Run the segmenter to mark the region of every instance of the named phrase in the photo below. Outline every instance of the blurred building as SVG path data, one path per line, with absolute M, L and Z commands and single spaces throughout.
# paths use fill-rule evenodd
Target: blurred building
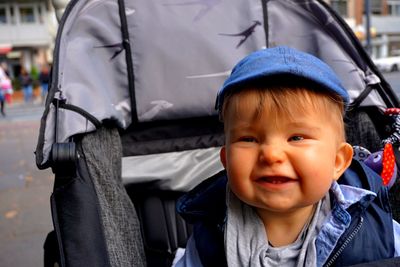
M 328 1 L 331 5 L 348 23 L 362 43 L 367 47 L 367 36 L 366 23 L 369 15 L 370 26 L 369 30 L 370 34 L 371 57 L 377 58 L 400 55 L 400 0 L 331 0 Z M 369 1 L 369 12 L 366 12 L 366 1 Z
M 10 71 L 13 76 L 18 75 L 22 66 L 31 71 L 34 67 L 38 69 L 44 64 L 52 63 L 52 52 L 57 26 L 57 22 L 52 4 L 50 0 L 17 0 L 9 1 L 5 0 L 0 2 L 0 61 L 6 61 L 10 67 Z

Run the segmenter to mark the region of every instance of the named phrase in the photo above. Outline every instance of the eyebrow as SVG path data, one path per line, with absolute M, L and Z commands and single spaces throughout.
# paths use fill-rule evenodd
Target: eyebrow
M 319 126 L 315 126 L 307 122 L 288 122 L 288 126 L 290 127 L 297 128 L 306 128 L 315 131 L 321 131 L 322 128 Z
M 253 124 L 247 123 L 243 123 L 241 124 L 233 126 L 235 127 L 231 126 L 230 125 L 229 129 L 230 127 L 229 132 L 232 132 L 244 130 L 249 130 L 254 129 L 254 128 Z

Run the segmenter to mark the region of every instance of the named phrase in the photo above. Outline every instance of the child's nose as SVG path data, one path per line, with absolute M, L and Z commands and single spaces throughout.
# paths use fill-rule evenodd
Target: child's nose
M 283 162 L 285 158 L 285 154 L 283 150 L 279 145 L 269 144 L 263 144 L 265 145 L 261 145 L 259 159 L 261 163 L 266 164 L 272 164 L 279 163 Z

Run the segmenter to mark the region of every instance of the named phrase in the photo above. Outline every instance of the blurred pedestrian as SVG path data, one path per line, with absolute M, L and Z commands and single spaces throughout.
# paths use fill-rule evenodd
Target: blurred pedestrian
M 39 74 L 39 81 L 41 85 L 41 93 L 42 101 L 44 101 L 46 97 L 48 91 L 49 81 L 49 68 L 46 64 L 42 66 L 42 67 Z
M 2 89 L 0 87 L 0 109 L 2 116 L 5 116 L 5 110 L 4 112 L 5 106 L 5 96 Z
M 33 98 L 33 94 L 32 79 L 30 75 L 27 70 L 23 67 L 22 66 L 21 71 L 19 78 L 21 85 L 23 90 L 25 103 L 27 103 L 32 102 Z
M 11 81 L 8 74 L 7 70 L 7 66 L 3 61 L 0 65 L 0 111 L 3 116 L 5 116 L 5 107 L 6 103 L 11 93 L 12 95 L 12 88 Z
M 12 96 L 14 92 L 12 85 L 12 82 L 10 74 L 8 68 L 8 64 L 7 66 L 6 62 L 2 62 L 0 65 L 2 69 L 3 69 L 5 74 L 4 78 L 1 82 L 1 86 L 0 87 L 3 89 L 5 100 L 7 104 L 11 104 L 12 102 Z

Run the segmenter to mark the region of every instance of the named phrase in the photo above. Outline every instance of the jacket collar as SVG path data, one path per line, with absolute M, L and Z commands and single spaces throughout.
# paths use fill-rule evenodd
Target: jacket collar
M 337 204 L 341 206 L 344 210 L 345 209 L 358 202 L 362 203 L 364 205 L 368 204 L 376 197 L 376 193 L 365 189 L 347 185 L 339 184 L 335 180 L 332 184 L 330 189 L 335 198 Z

